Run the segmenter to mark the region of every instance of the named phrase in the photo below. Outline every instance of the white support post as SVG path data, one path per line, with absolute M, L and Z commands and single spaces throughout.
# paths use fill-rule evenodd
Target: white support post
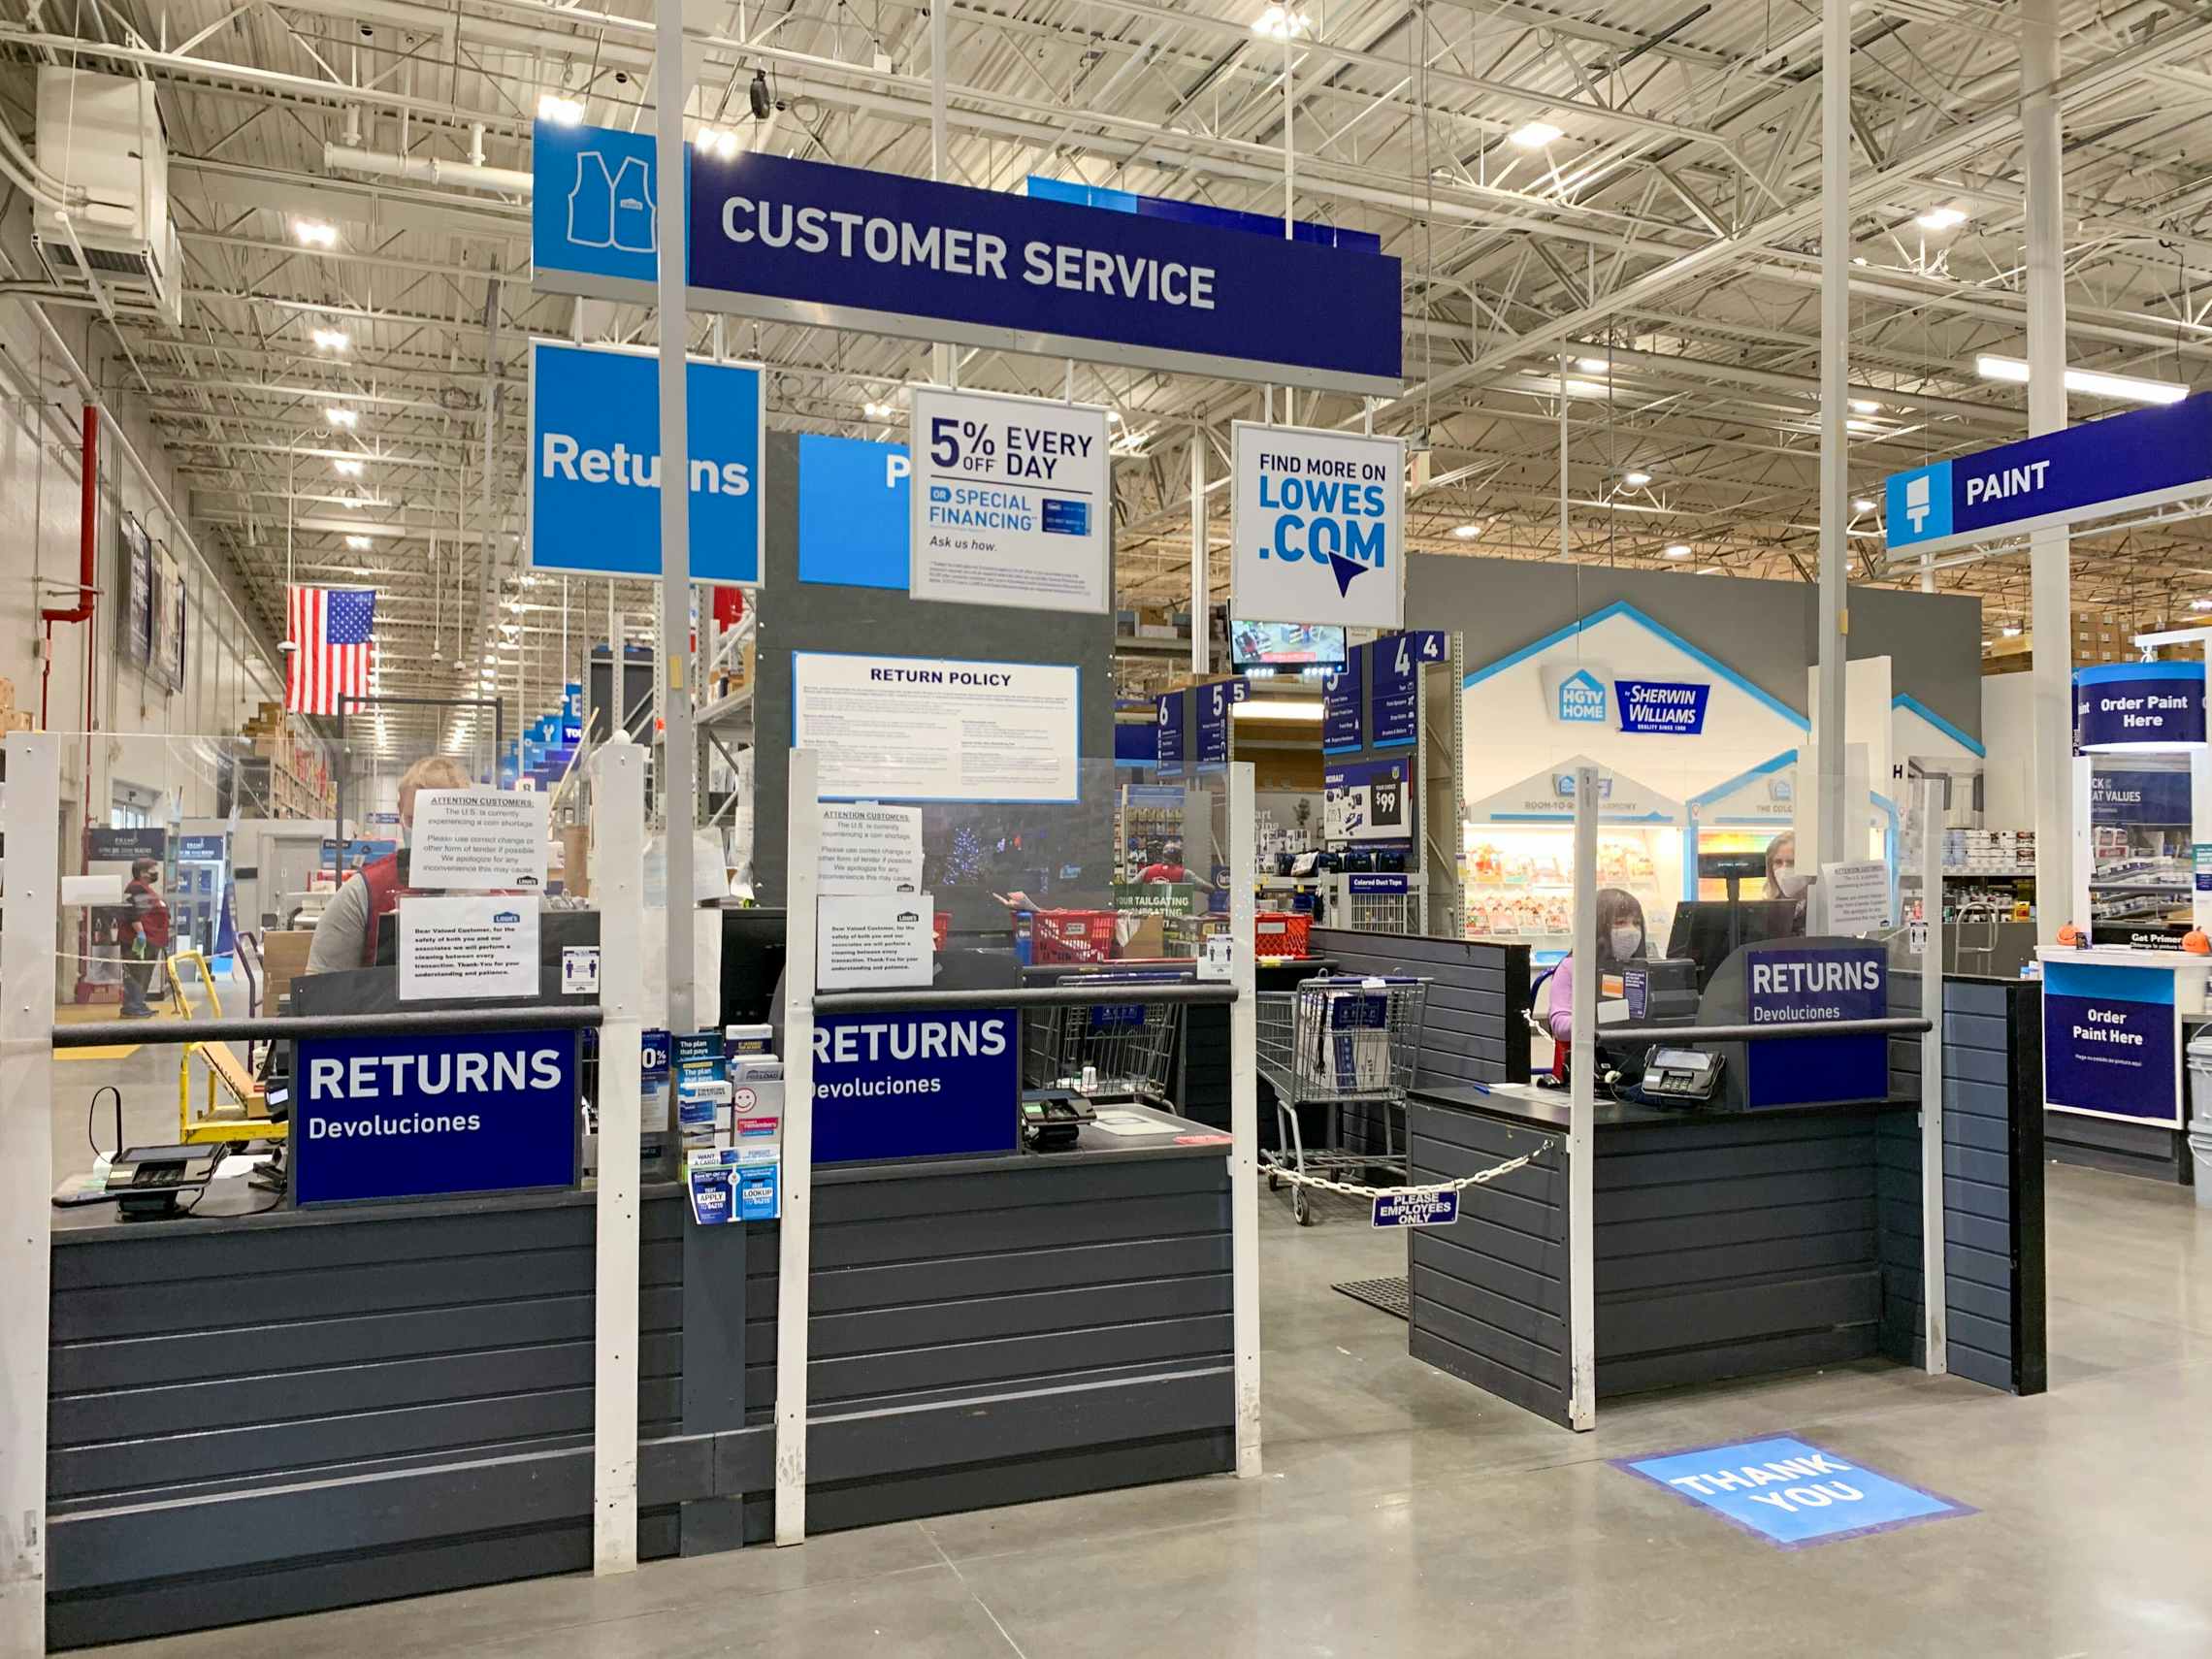
M 1600 768 L 1585 764 L 1577 769 L 1574 830 L 1574 902 L 1571 946 L 1577 959 L 1572 991 L 1568 1141 L 1570 1428 L 1584 1432 L 1596 1426 L 1594 1307 L 1594 1034 L 1598 983 L 1596 941 L 1597 837 L 1600 783 Z
M 1202 423 L 1193 423 L 1189 463 L 1190 511 L 1190 602 L 1191 634 L 1190 672 L 1199 677 L 1210 672 L 1210 645 L 1207 622 L 1210 605 L 1210 582 L 1208 566 L 1207 530 L 1205 430 Z
M 2055 91 L 2060 67 L 2055 0 L 2024 0 L 2021 17 L 2021 112 L 2026 188 L 2025 229 L 2029 430 L 2033 437 L 2065 429 L 2066 422 L 2062 132 Z M 2035 804 L 2038 943 L 2053 944 L 2066 922 L 2092 923 L 2086 904 L 2069 911 L 2057 902 L 2074 890 L 2066 880 L 2076 830 L 2089 821 L 2072 817 L 2075 792 L 2066 787 L 2073 723 L 2069 530 L 2061 524 L 2035 530 L 2030 536 L 2033 784 Z
M 1820 485 L 1818 619 L 1818 690 L 1814 745 L 1818 858 L 1824 861 L 1854 860 L 1864 836 L 1847 839 L 1845 657 L 1848 627 L 1848 362 L 1851 143 L 1851 0 L 1823 0 L 1820 413 Z M 1817 894 L 1813 905 L 1826 913 Z
M 1228 863 L 1230 874 L 1230 935 L 1234 942 L 1232 980 L 1237 997 L 1230 1010 L 1231 1072 L 1231 1137 L 1232 1314 L 1237 1477 L 1250 1480 L 1262 1474 L 1261 1366 L 1259 1302 L 1256 1036 L 1256 991 L 1254 769 L 1250 762 L 1233 764 L 1227 770 Z
M 1570 524 L 1570 448 L 1569 399 L 1566 389 L 1570 358 L 1563 353 L 1558 360 L 1558 500 L 1557 504 L 1559 545 L 1558 558 L 1563 562 L 1571 556 Z
M 2087 931 L 2092 943 L 2100 943 L 2093 919 L 2091 889 L 2095 871 L 2095 841 L 2092 804 L 2094 761 L 2089 755 L 2070 757 L 2066 793 L 2070 801 L 2070 822 L 2065 860 L 2057 866 L 2066 877 L 2061 890 L 2066 901 L 2058 924 L 2052 927 L 2047 940 L 2042 926 L 2038 925 L 2038 941 L 2056 944 L 2056 927 L 2070 919 Z M 2043 852 L 2039 828 L 2037 853 L 2037 916 L 2049 901 L 2042 889 Z
M 5 774 L 0 779 L 0 827 L 5 835 L 4 890 L 0 895 L 0 1653 L 37 1655 L 46 1652 L 46 1555 L 49 1343 L 52 1051 L 49 1038 L 57 943 L 59 859 L 56 803 L 60 799 L 59 739 L 49 734 L 12 733 L 4 741 Z
M 1921 1043 L 1921 1123 L 1924 1326 L 1927 1371 L 1932 1375 L 1947 1374 L 1943 1053 L 1944 962 L 1942 803 L 1945 780 L 1932 775 L 1923 781 L 1922 832 L 1922 900 L 1925 928 L 1921 980 L 1921 1013 L 1932 1025 Z
M 667 1015 L 670 1033 L 694 1029 L 695 999 L 693 830 L 697 821 L 697 759 L 689 674 L 692 595 L 689 551 L 689 491 L 681 487 L 659 490 L 662 584 L 658 671 L 664 691 L 664 738 L 659 759 L 667 886 Z M 684 120 L 690 83 L 684 38 L 684 0 L 656 0 L 656 66 L 658 213 L 658 372 L 663 478 L 689 478 L 686 266 L 688 198 L 678 182 L 685 179 Z
M 782 1546 L 805 1542 L 806 1513 L 814 1019 L 817 895 L 820 853 L 819 759 L 815 751 L 796 748 L 790 752 L 787 814 L 787 955 L 785 971 L 782 1213 L 780 1227 L 774 1428 L 774 1542 Z
M 634 1571 L 637 1564 L 636 1523 L 637 1420 L 639 1360 L 640 1079 L 645 980 L 642 915 L 645 750 L 628 739 L 617 723 L 613 737 L 594 756 L 593 896 L 602 920 L 602 1025 L 599 1037 L 599 1158 L 596 1215 L 594 1475 L 594 1567 L 599 1576 Z

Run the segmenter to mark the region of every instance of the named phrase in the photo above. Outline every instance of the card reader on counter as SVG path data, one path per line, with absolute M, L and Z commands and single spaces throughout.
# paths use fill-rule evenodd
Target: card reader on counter
M 1092 1106 L 1071 1091 L 1050 1090 L 1025 1091 L 1019 1107 L 1024 1146 L 1035 1152 L 1066 1151 L 1076 1147 L 1082 1126 L 1096 1118 Z
M 1648 1054 L 1637 1092 L 1647 1102 L 1654 1105 L 1703 1106 L 1712 1101 L 1721 1077 L 1721 1057 L 1715 1053 L 1684 1048 L 1656 1048 Z

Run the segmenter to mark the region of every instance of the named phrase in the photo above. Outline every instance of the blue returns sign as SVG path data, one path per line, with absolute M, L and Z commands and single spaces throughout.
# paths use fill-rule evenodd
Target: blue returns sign
M 660 574 L 660 431 L 656 358 L 650 355 L 535 341 L 531 355 L 530 562 L 540 569 L 651 576 Z M 701 583 L 760 583 L 764 492 L 760 480 L 764 420 L 759 372 L 755 368 L 692 361 L 688 366 L 692 579 Z

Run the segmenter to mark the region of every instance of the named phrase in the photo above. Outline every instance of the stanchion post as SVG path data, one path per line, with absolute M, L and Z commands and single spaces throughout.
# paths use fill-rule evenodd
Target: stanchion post
M 619 723 L 596 756 L 593 894 L 601 919 L 602 1022 L 599 1035 L 599 1158 L 596 1214 L 594 1477 L 594 1568 L 599 1576 L 634 1571 L 637 1563 L 636 1515 L 638 1366 L 639 1356 L 640 1068 L 645 972 L 643 942 L 644 751 L 627 738 Z
M 1922 1014 L 1932 1025 L 1921 1040 L 1921 1125 L 1924 1327 L 1927 1371 L 1933 1375 L 1947 1374 L 1943 1038 L 1944 965 L 1943 933 L 1943 837 L 1940 817 L 1945 781 L 1933 775 L 1923 781 L 1922 890 L 1925 931 L 1921 980 Z
M 815 751 L 795 748 L 790 754 L 787 815 L 787 948 L 785 977 L 782 1213 L 780 1223 L 774 1430 L 774 1541 L 778 1545 L 800 1545 L 806 1538 L 806 1516 L 812 1129 L 817 894 L 820 851 L 819 757 Z
M 1258 1288 L 1256 991 L 1254 770 L 1250 762 L 1233 764 L 1227 770 L 1228 847 L 1231 937 L 1234 941 L 1232 978 L 1237 998 L 1230 1008 L 1231 1076 L 1231 1144 L 1229 1160 L 1232 1236 L 1232 1321 L 1238 1478 L 1251 1479 L 1262 1474 L 1261 1369 Z
M 1574 837 L 1574 908 L 1570 945 L 1577 958 L 1572 986 L 1568 1156 L 1569 1193 L 1570 1427 L 1580 1432 L 1595 1428 L 1594 1254 L 1594 1031 L 1598 984 L 1596 878 L 1600 770 L 1583 764 L 1576 772 Z
M 51 1113 L 53 1066 L 50 1043 L 58 909 L 59 739 L 48 734 L 15 733 L 6 736 L 0 789 L 0 828 L 5 833 L 5 891 L 0 903 L 0 1654 L 43 1654 L 46 1650 L 46 1545 L 49 1346 Z

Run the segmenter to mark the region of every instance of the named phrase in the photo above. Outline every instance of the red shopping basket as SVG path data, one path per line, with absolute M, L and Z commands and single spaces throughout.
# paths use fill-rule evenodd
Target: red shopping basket
M 1031 924 L 1031 961 L 1038 964 L 1107 961 L 1115 956 L 1117 914 L 1111 910 L 1060 910 L 1035 912 Z
M 1304 913 L 1261 911 L 1255 914 L 1255 953 L 1260 957 L 1303 958 L 1309 955 L 1311 916 Z

